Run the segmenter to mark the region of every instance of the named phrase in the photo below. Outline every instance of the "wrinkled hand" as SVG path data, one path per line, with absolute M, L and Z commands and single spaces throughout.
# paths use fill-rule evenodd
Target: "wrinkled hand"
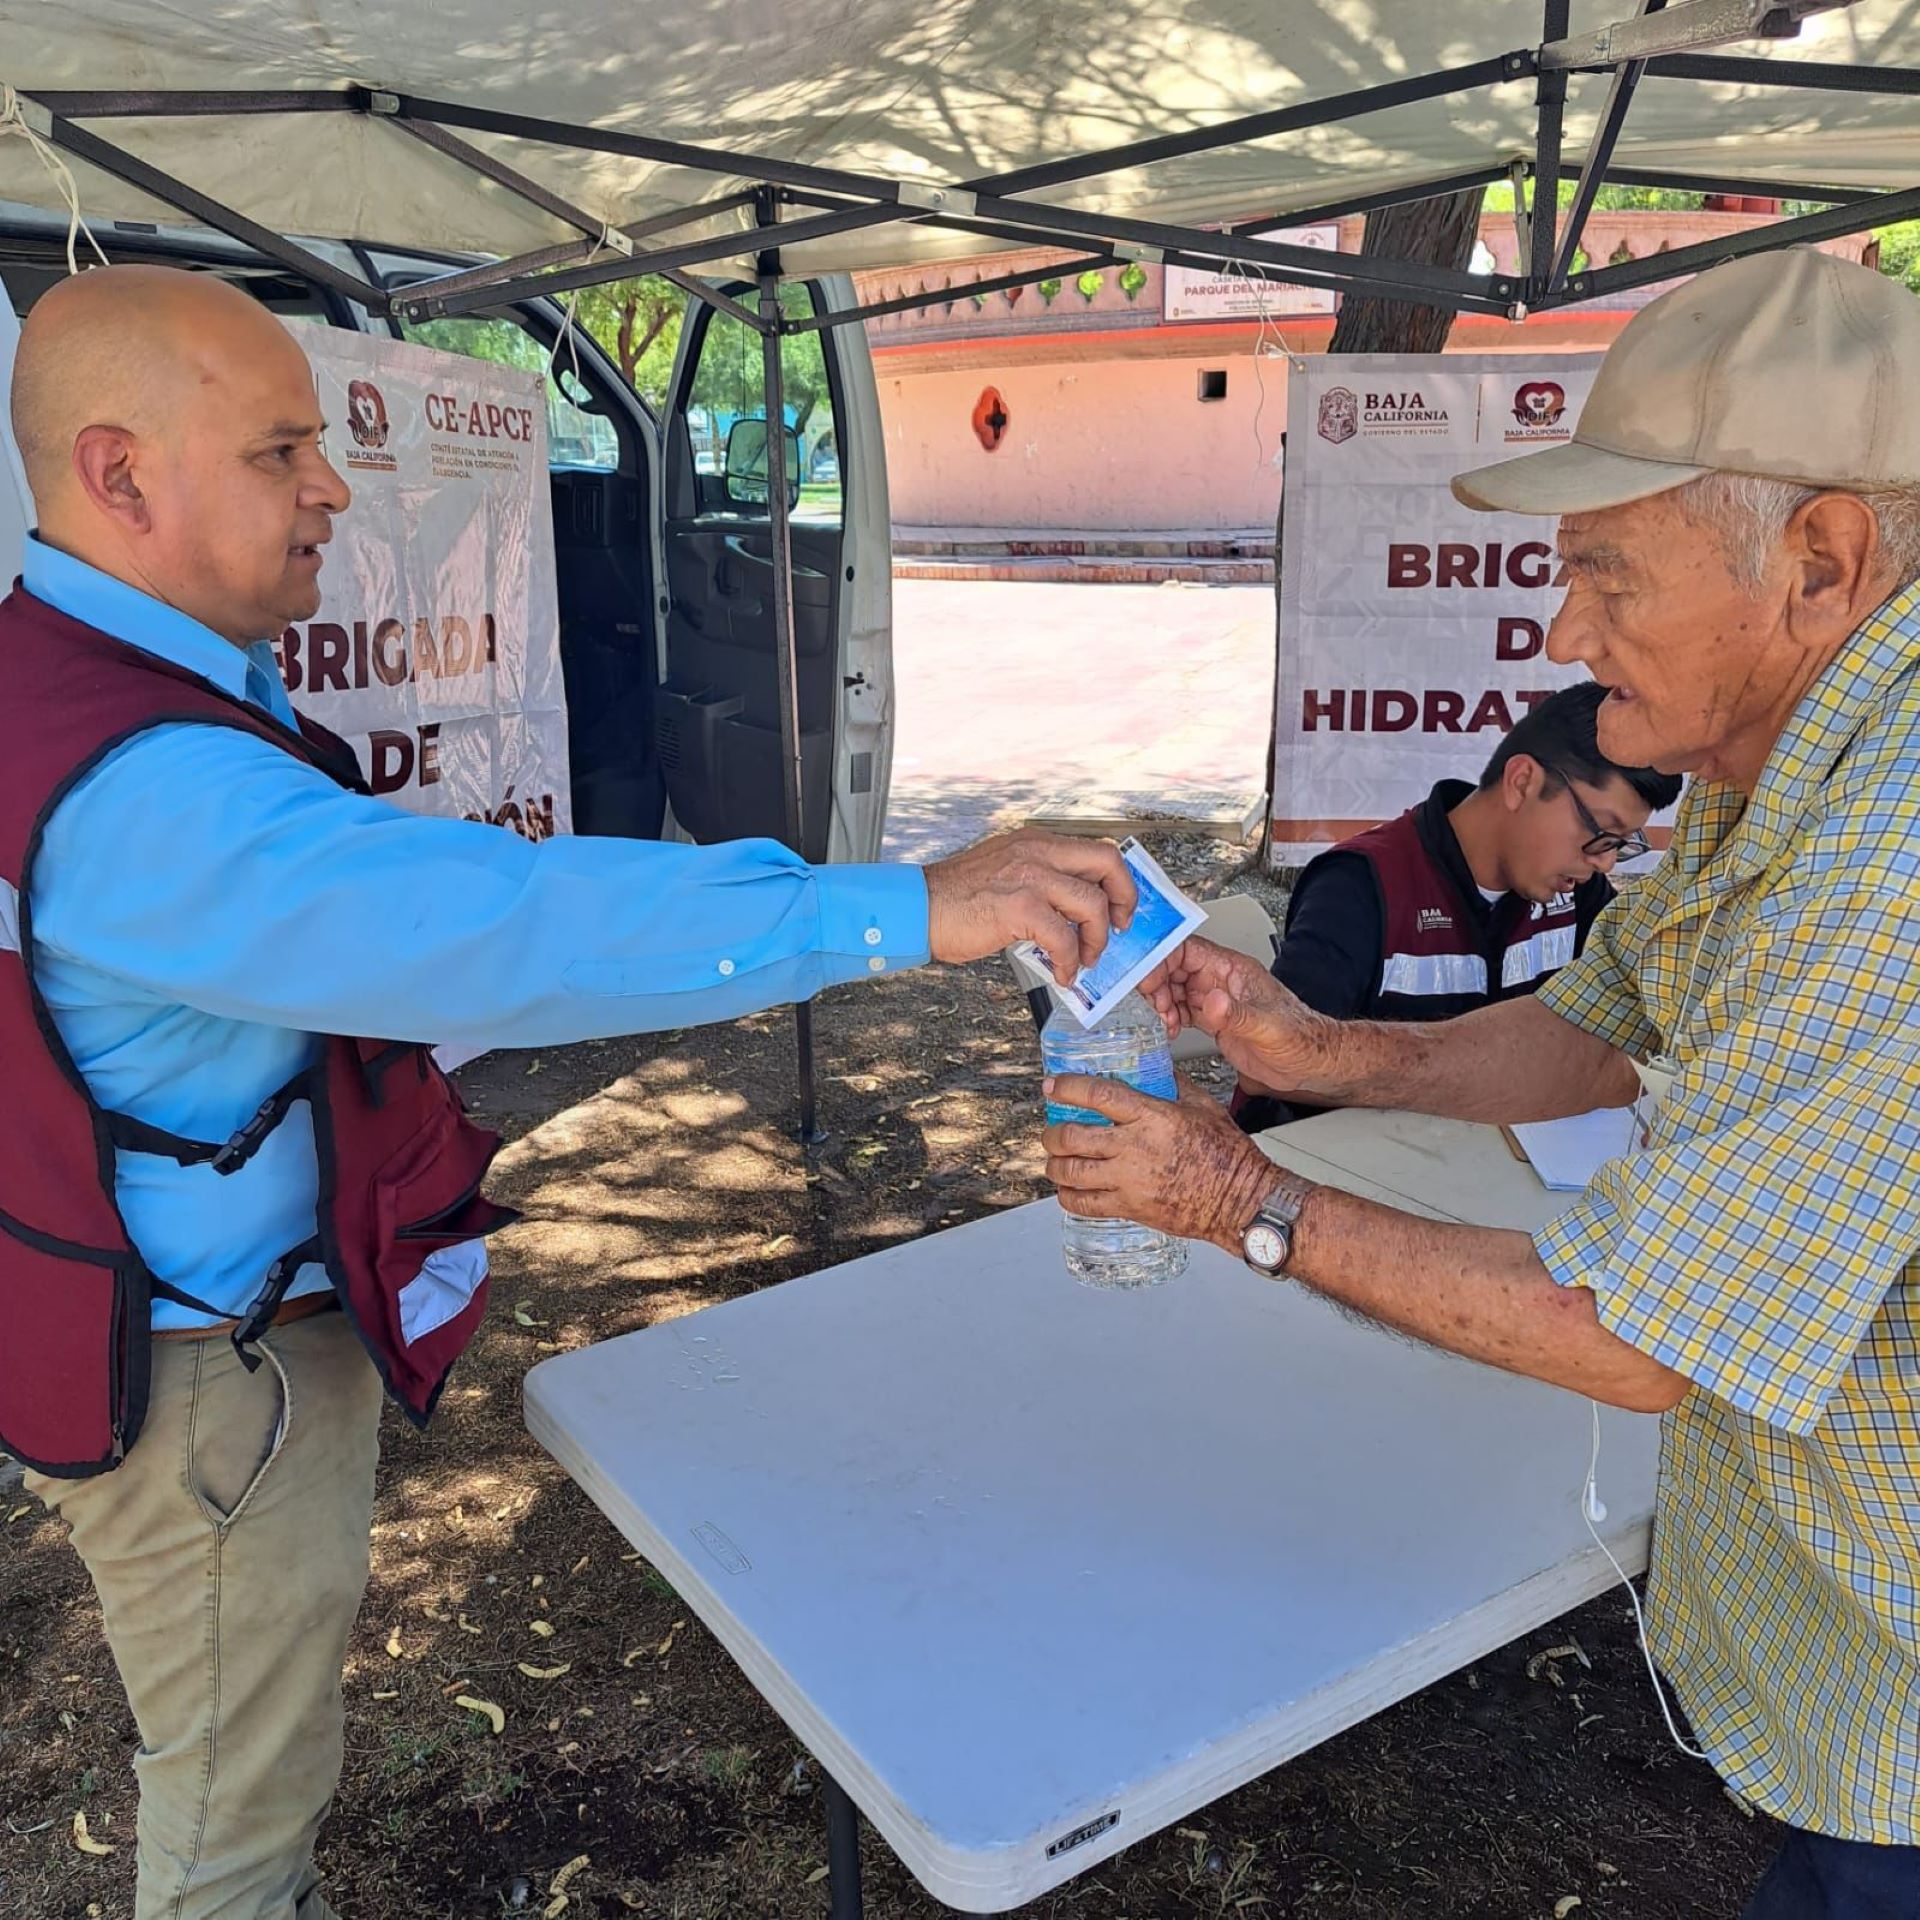
M 1140 988 L 1168 1027 L 1170 1035 L 1190 1025 L 1213 1036 L 1223 1057 L 1238 1070 L 1245 1084 L 1272 1093 L 1312 1092 L 1315 1074 L 1324 1063 L 1325 1019 L 1305 1006 L 1259 962 L 1198 936 L 1190 937 Z
M 1123 1218 L 1181 1237 L 1207 1240 L 1238 1254 L 1243 1230 L 1276 1182 L 1275 1167 L 1217 1103 L 1182 1078 L 1179 1102 L 1156 1099 L 1114 1080 L 1062 1074 L 1045 1082 L 1048 1100 L 1104 1114 L 1113 1124 L 1065 1123 L 1044 1130 L 1048 1175 L 1068 1211 L 1094 1217 Z
M 1111 927 L 1125 928 L 1137 905 L 1137 889 L 1114 844 L 1023 829 L 991 838 L 925 869 L 929 899 L 931 952 L 936 960 L 955 964 L 980 958 L 1021 939 L 1034 940 L 1049 956 L 1056 980 L 1064 986 L 1103 952 Z

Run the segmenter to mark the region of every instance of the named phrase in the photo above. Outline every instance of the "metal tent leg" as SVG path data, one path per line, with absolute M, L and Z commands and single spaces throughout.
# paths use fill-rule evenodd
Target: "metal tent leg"
M 771 558 L 787 842 L 797 854 L 806 857 L 802 744 L 798 690 L 790 532 L 790 501 L 785 445 L 783 345 L 780 333 L 779 275 L 763 271 L 758 282 L 763 354 Z M 803 1003 L 794 1008 L 800 1106 L 796 1135 L 809 1152 L 825 1139 L 818 1122 L 811 1007 Z
M 859 1850 L 859 1811 L 839 1783 L 823 1771 L 827 1823 L 830 1907 L 830 1920 L 863 1920 L 863 1896 Z

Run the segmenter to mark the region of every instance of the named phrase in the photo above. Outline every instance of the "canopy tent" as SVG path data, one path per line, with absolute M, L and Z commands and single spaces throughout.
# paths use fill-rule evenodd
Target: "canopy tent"
M 980 291 L 1130 256 L 1513 316 L 1671 278 L 1759 246 L 1814 240 L 1920 215 L 1920 7 L 1912 0 L 1256 0 L 722 0 L 435 0 L 230 0 L 196 9 L 137 0 L 0 0 L 0 135 L 0 198 L 110 219 L 199 222 L 379 311 L 426 319 L 651 271 L 672 273 L 763 335 L 768 419 L 782 418 L 780 334 L 951 298 L 944 288 L 810 320 L 782 315 L 781 277 L 939 260 L 1013 241 L 1079 250 L 1084 259 L 981 282 Z M 1532 189 L 1518 273 L 1471 274 L 1423 262 L 1289 246 L 1272 231 L 1505 178 Z M 1787 195 L 1826 210 L 1662 255 L 1592 268 L 1577 251 L 1585 210 L 1604 181 Z M 803 844 L 784 443 L 768 436 L 768 473 L 789 841 Z M 289 235 L 500 256 L 391 293 L 317 257 Z M 812 1135 L 812 1056 L 802 1007 L 802 1134 Z M 689 269 L 754 279 L 743 305 Z M 1576 202 L 1562 220 L 1557 187 L 1578 168 Z
M 840 0 L 798 10 L 766 0 L 580 0 L 567 7 L 475 0 L 416 7 L 366 0 L 258 0 L 201 9 L 153 7 L 149 0 L 0 0 L 0 78 L 25 97 L 27 116 L 75 158 L 90 215 L 154 220 L 229 208 L 266 231 L 502 254 L 579 249 L 583 228 L 612 242 L 581 276 L 628 273 L 627 248 L 674 268 L 753 257 L 753 227 L 781 218 L 780 269 L 789 275 L 930 261 L 1018 239 L 1217 260 L 1499 311 L 1590 297 L 1623 283 L 1605 269 L 1555 285 L 1537 260 L 1533 286 L 1290 251 L 1194 229 L 1360 208 L 1536 166 L 1554 176 L 1598 153 L 1609 172 L 1851 198 L 1920 184 L 1920 18 L 1905 0 L 1642 0 L 1657 57 L 1631 61 L 1631 0 Z M 23 141 L 0 142 L 0 197 L 57 206 L 58 189 Z M 1915 210 L 1897 196 L 1829 219 L 1874 225 Z

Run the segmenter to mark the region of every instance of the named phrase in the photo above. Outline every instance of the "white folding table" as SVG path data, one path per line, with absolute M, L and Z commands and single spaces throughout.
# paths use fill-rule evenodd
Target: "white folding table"
M 855 1804 L 934 1897 L 967 1913 L 1002 1913 L 1602 1590 L 1613 1576 L 1581 1518 L 1591 1419 L 1585 1400 L 1388 1337 L 1202 1246 L 1179 1279 L 1143 1293 L 1096 1292 L 1063 1270 L 1056 1203 L 1048 1199 L 539 1364 L 525 1382 L 528 1426 L 713 1632 L 827 1773 L 833 1915 L 860 1914 Z M 1337 1113 L 1274 1132 L 1262 1145 L 1309 1176 L 1440 1217 L 1531 1229 L 1560 1207 L 1494 1130 L 1400 1114 Z M 1654 1489 L 1656 1422 L 1608 1412 L 1603 1461 L 1607 1544 L 1630 1570 L 1644 1564 Z

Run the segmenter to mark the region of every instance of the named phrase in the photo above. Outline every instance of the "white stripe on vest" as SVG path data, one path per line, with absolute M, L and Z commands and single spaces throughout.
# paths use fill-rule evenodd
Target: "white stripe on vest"
M 1506 948 L 1502 964 L 1502 985 L 1508 989 L 1565 966 L 1574 958 L 1575 928 L 1571 923 L 1534 934 L 1525 941 Z
M 0 951 L 20 951 L 20 938 L 18 920 L 18 890 L 10 883 L 0 878 Z
M 1479 955 L 1458 953 L 1424 955 L 1393 953 L 1385 957 L 1380 987 L 1381 993 L 1423 997 L 1486 993 L 1488 977 L 1485 960 Z

